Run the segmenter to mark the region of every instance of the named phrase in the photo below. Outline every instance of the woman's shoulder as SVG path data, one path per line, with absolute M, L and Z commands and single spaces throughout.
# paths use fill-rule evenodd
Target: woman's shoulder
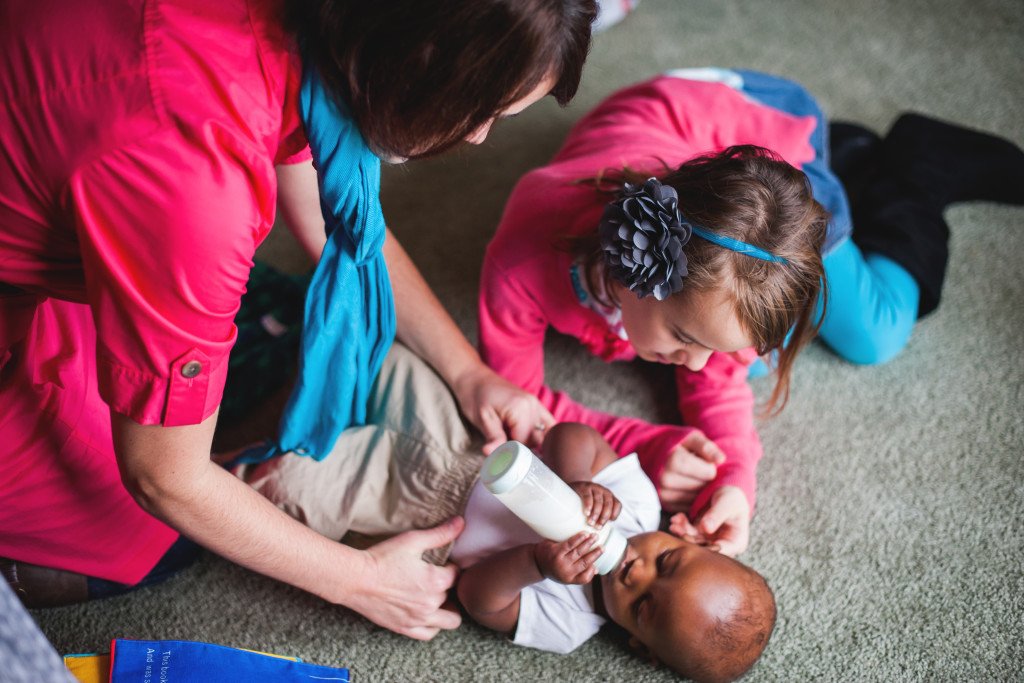
M 224 0 L 216 3 L 170 2 L 154 5 L 146 30 L 148 76 L 158 106 L 167 123 L 186 131 L 220 130 L 220 138 L 230 138 L 234 145 L 244 147 L 249 156 L 256 154 L 276 162 L 301 150 L 305 140 L 294 132 L 302 129 L 298 114 L 298 90 L 301 78 L 301 66 L 294 40 L 280 24 L 280 0 Z

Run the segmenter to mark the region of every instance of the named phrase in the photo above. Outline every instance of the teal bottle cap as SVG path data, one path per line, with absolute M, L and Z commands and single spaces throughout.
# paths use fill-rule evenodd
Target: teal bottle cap
M 534 455 L 526 446 L 515 440 L 509 441 L 495 449 L 483 462 L 481 470 L 481 480 L 486 488 L 494 494 L 506 493 L 519 484 L 524 479 L 530 468 Z

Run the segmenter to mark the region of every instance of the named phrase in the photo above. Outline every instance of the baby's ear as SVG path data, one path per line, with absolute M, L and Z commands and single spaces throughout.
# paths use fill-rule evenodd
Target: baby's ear
M 635 651 L 640 657 L 647 660 L 652 664 L 656 666 L 661 663 L 653 651 L 645 644 L 636 637 L 631 635 L 629 638 L 628 643 L 631 649 Z

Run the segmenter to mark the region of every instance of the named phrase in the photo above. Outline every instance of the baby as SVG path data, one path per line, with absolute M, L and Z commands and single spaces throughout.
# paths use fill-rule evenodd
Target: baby
M 729 680 L 748 670 L 764 648 L 776 619 L 773 595 L 758 573 L 708 547 L 657 531 L 661 510 L 654 486 L 641 469 L 636 454 L 620 459 L 597 432 L 581 424 L 565 423 L 548 430 L 542 448 L 545 462 L 583 497 L 585 513 L 595 526 L 612 521 L 630 539 L 623 564 L 607 576 L 595 578 L 594 562 L 599 554 L 586 534 L 558 544 L 542 540 L 477 482 L 482 460 L 483 437 L 465 422 L 448 387 L 423 361 L 397 342 L 385 360 L 367 406 L 367 425 L 346 429 L 323 462 L 289 452 L 256 465 L 238 465 L 232 470 L 279 507 L 326 537 L 362 545 L 411 529 L 430 528 L 461 512 L 467 525 L 453 547 L 432 550 L 426 558 L 441 565 L 450 557 L 464 571 L 457 590 L 469 614 L 483 625 L 514 635 L 515 643 L 566 654 L 595 634 L 609 618 L 630 632 L 633 646 L 695 680 Z
M 620 459 L 598 433 L 582 424 L 562 423 L 545 435 L 542 459 L 582 497 L 585 516 L 598 528 L 612 520 L 629 539 L 624 561 L 611 573 L 597 577 L 594 564 L 601 553 L 590 534 L 582 533 L 560 543 L 541 539 L 477 482 L 465 510 L 466 528 L 453 547 L 451 559 L 463 569 L 458 585 L 458 596 L 468 614 L 481 625 L 513 635 L 514 643 L 567 654 L 592 636 L 609 619 L 630 633 L 630 644 L 643 655 L 697 681 L 733 680 L 747 671 L 762 653 L 774 626 L 776 612 L 773 594 L 763 578 L 748 567 L 707 547 L 656 530 L 660 511 L 657 493 L 634 456 Z

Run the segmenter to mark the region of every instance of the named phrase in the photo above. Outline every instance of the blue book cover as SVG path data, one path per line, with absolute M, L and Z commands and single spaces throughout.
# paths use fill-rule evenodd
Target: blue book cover
M 219 683 L 230 681 L 241 683 L 274 682 L 289 683 L 295 681 L 314 683 L 324 682 L 349 683 L 348 669 L 314 665 L 283 657 L 200 642 L 170 640 L 154 641 L 117 639 L 112 642 L 110 683 Z

